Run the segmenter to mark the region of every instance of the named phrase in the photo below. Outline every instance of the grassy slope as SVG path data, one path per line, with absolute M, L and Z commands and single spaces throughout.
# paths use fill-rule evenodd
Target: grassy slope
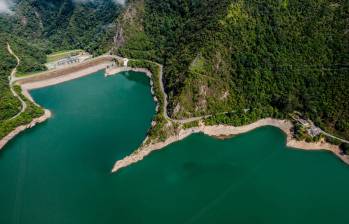
M 48 55 L 47 56 L 47 62 L 51 62 L 59 60 L 67 57 L 70 56 L 78 55 L 80 53 L 84 51 L 80 49 L 76 49 L 78 50 L 65 50 L 52 53 Z

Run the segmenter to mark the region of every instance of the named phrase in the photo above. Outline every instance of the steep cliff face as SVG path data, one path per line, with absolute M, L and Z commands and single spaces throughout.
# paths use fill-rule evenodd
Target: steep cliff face
M 142 58 L 152 60 L 157 60 L 155 52 L 157 49 L 154 45 L 154 43 L 150 36 L 145 32 L 146 22 L 144 21 L 145 17 L 146 5 L 144 0 L 131 0 L 133 1 L 128 1 L 128 3 L 123 11 L 117 20 L 117 27 L 114 38 L 115 53 L 132 58 Z
M 133 38 L 139 33 L 144 33 L 143 19 L 144 17 L 144 0 L 139 0 L 137 1 L 129 1 L 128 3 L 119 17 L 118 16 L 117 22 L 117 26 L 116 33 L 114 37 L 114 43 L 116 47 L 116 49 L 123 47 L 126 42 L 130 42 L 134 40 L 130 39 Z

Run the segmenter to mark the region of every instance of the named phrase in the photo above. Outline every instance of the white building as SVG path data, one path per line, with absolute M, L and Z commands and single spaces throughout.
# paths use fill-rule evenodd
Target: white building
M 128 66 L 128 63 L 129 59 L 125 58 L 123 60 L 123 66 L 126 67 Z

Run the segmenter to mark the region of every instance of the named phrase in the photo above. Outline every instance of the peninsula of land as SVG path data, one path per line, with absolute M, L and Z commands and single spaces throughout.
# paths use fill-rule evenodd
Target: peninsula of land
M 288 147 L 306 150 L 326 150 L 332 152 L 344 162 L 349 165 L 349 157 L 342 154 L 339 146 L 327 143 L 322 139 L 317 142 L 298 141 L 293 136 L 292 129 L 294 125 L 290 120 L 281 120 L 270 118 L 261 119 L 254 123 L 248 125 L 237 127 L 225 125 L 206 126 L 202 121 L 203 119 L 212 116 L 210 115 L 180 120 L 171 119 L 167 113 L 167 96 L 165 91 L 163 85 L 160 85 L 163 98 L 163 105 L 159 105 L 157 99 L 158 107 L 164 106 L 163 115 L 169 122 L 174 122 L 181 125 L 195 121 L 200 121 L 198 126 L 186 129 L 182 128 L 175 134 L 169 137 L 165 141 L 155 142 L 148 142 L 148 137 L 144 142 L 142 146 L 135 151 L 132 155 L 128 156 L 123 159 L 116 162 L 111 172 L 116 172 L 123 168 L 133 164 L 142 160 L 147 156 L 154 151 L 162 149 L 167 146 L 183 139 L 195 133 L 203 133 L 210 136 L 220 138 L 225 138 L 236 135 L 245 133 L 264 126 L 271 126 L 279 128 L 287 135 L 287 139 L 286 143 Z M 144 72 L 149 77 L 153 77 L 150 71 L 142 68 L 122 67 L 111 67 L 106 70 L 106 75 L 113 75 L 121 72 L 133 70 L 134 71 Z M 162 78 L 162 65 L 156 64 L 159 68 L 160 73 L 158 82 L 163 83 Z M 151 81 L 152 89 L 152 93 L 154 96 L 153 84 L 156 80 Z
M 267 119 L 262 119 L 254 123 L 247 125 L 238 127 L 222 125 L 207 126 L 201 123 L 198 127 L 195 127 L 187 129 L 181 129 L 178 134 L 173 136 L 169 137 L 166 141 L 148 145 L 143 145 L 131 155 L 126 157 L 123 159 L 116 162 L 111 172 L 116 172 L 123 168 L 138 162 L 142 160 L 147 156 L 154 151 L 160 150 L 169 145 L 178 141 L 180 141 L 189 136 L 196 133 L 203 133 L 210 136 L 220 138 L 224 138 L 245 133 L 264 126 L 271 126 L 276 127 L 282 130 L 287 136 L 287 146 L 292 148 L 306 150 L 327 150 L 333 153 L 344 162 L 349 165 L 349 157 L 342 154 L 340 149 L 338 146 L 330 144 L 324 141 L 314 143 L 310 143 L 303 141 L 298 141 L 294 139 L 291 130 L 293 125 L 290 121 L 286 120 L 280 120 L 269 118 L 265 118 Z
M 159 150 L 173 143 L 181 140 L 195 133 L 203 133 L 207 135 L 219 138 L 224 138 L 248 132 L 260 127 L 267 126 L 273 126 L 282 130 L 287 136 L 287 146 L 300 149 L 309 150 L 326 150 L 330 151 L 339 157 L 344 162 L 349 164 L 349 160 L 348 156 L 342 154 L 338 146 L 327 143 L 322 140 L 315 143 L 310 143 L 303 141 L 298 141 L 294 139 L 291 130 L 293 126 L 292 122 L 285 120 L 280 120 L 269 118 L 262 119 L 254 123 L 247 125 L 238 127 L 223 125 L 217 125 L 209 126 L 204 124 L 203 119 L 210 117 L 211 115 L 180 120 L 171 119 L 168 115 L 167 110 L 167 96 L 163 86 L 162 73 L 162 66 L 152 62 L 158 69 L 159 74 L 154 76 L 150 70 L 146 68 L 134 67 L 128 66 L 127 59 L 112 55 L 102 55 L 102 56 L 65 68 L 52 70 L 35 75 L 15 79 L 14 82 L 22 87 L 22 91 L 25 96 L 33 101 L 28 91 L 32 89 L 42 88 L 48 86 L 54 85 L 88 75 L 100 70 L 106 69 L 105 74 L 107 76 L 117 74 L 121 72 L 130 71 L 140 72 L 146 75 L 150 78 L 151 91 L 157 104 L 157 113 L 161 113 L 162 117 L 169 123 L 176 123 L 180 127 L 175 134 L 171 135 L 164 141 L 148 141 L 149 137 L 145 140 L 141 147 L 136 150 L 132 155 L 128 156 L 123 159 L 116 162 L 111 172 L 116 172 L 121 169 L 140 161 L 154 151 Z M 39 123 L 43 122 L 51 116 L 51 113 L 46 109 L 44 115 L 39 118 L 34 119 L 30 124 L 18 127 L 0 141 L 0 149 L 18 134 L 26 129 L 34 126 Z M 184 129 L 183 125 L 194 121 L 198 121 L 198 126 Z M 162 93 L 157 93 L 154 89 L 154 83 L 159 83 L 159 88 Z M 115 61 L 125 62 L 123 66 L 116 65 Z M 153 120 L 152 127 L 156 126 Z M 159 107 L 164 108 L 159 111 Z

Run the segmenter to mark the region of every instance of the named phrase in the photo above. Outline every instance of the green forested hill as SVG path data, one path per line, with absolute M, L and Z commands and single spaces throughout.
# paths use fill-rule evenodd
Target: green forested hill
M 0 122 L 9 118 L 10 118 L 16 114 L 19 110 L 20 104 L 19 100 L 13 96 L 10 90 L 8 83 L 9 82 L 8 77 L 10 75 L 11 71 L 15 66 L 16 65 L 16 61 L 7 51 L 6 46 L 7 48 L 6 42 L 7 38 L 2 34 L 0 32 L 0 89 Z
M 77 1 L 75 0 L 18 0 L 12 14 L 2 14 L 0 17 L 0 28 L 22 38 L 26 41 L 34 44 L 48 52 L 64 49 L 83 49 L 95 54 L 103 53 L 109 49 L 112 38 L 114 22 L 120 11 L 121 7 L 112 0 Z
M 6 52 L 6 42 L 10 43 L 16 53 L 21 58 L 21 63 L 18 69 L 18 73 L 30 73 L 45 70 L 46 54 L 50 53 L 54 51 L 72 49 L 78 48 L 86 50 L 94 54 L 99 54 L 107 52 L 111 48 L 116 17 L 118 16 L 121 7 L 112 0 L 77 1 L 75 0 L 17 0 L 15 5 L 11 9 L 11 13 L 4 13 L 0 12 L 0 27 L 1 55 L 1 64 L 2 68 L 0 78 L 1 86 L 5 86 L 9 75 L 8 67 L 15 67 L 8 62 Z
M 11 9 L 11 13 L 0 13 L 0 95 L 1 99 L 0 108 L 1 115 L 0 120 L 9 116 L 18 111 L 18 103 L 16 99 L 12 97 L 8 87 L 8 77 L 12 68 L 15 66 L 15 59 L 10 56 L 5 48 L 8 41 L 21 60 L 20 66 L 18 68 L 18 73 L 27 73 L 45 70 L 46 54 L 55 51 L 79 48 L 84 49 L 94 54 L 99 54 L 104 53 L 109 49 L 112 42 L 113 31 L 113 24 L 121 8 L 111 0 L 79 1 L 67 0 L 17 0 L 15 5 Z
M 231 111 L 238 112 L 211 118 L 210 123 L 244 123 L 268 116 L 283 118 L 290 112 L 299 111 L 309 117 L 324 129 L 348 139 L 349 135 L 349 38 L 349 0 L 343 0 L 194 0 L 128 0 L 125 8 L 115 4 L 113 0 L 75 1 L 71 0 L 19 0 L 12 15 L 0 16 L 0 28 L 14 43 L 14 47 L 24 62 L 20 70 L 27 72 L 40 70 L 44 55 L 56 50 L 80 48 L 95 54 L 105 53 L 112 46 L 110 41 L 114 38 L 114 51 L 118 54 L 132 58 L 142 58 L 156 61 L 164 65 L 165 88 L 169 96 L 169 110 L 174 118 L 180 118 Z M 248 113 L 238 113 L 247 109 Z
M 111 0 L 78 1 L 72 0 L 18 0 L 12 9 L 12 14 L 0 13 L 0 33 L 4 34 L 0 38 L 4 38 L 5 34 L 13 45 L 15 51 L 21 59 L 21 64 L 18 69 L 18 73 L 30 73 L 45 70 L 44 64 L 46 60 L 46 55 L 55 51 L 73 49 L 83 49 L 93 54 L 97 55 L 107 52 L 110 48 L 112 43 L 115 21 L 121 9 L 120 5 L 116 4 Z
M 250 0 L 211 0 L 193 1 L 165 0 L 160 2 L 153 0 L 135 1 L 129 6 L 136 10 L 128 10 L 119 21 L 118 34 L 122 28 L 124 37 L 117 39 L 117 52 L 126 56 L 153 59 L 164 64 L 166 86 L 170 99 L 170 109 L 173 117 L 184 117 L 228 111 L 239 111 L 250 108 L 248 119 L 255 119 L 267 116 L 284 117 L 290 112 L 297 110 L 307 115 L 323 128 L 349 139 L 349 44 L 349 0 L 332 1 L 326 0 L 266 0 L 262 1 Z M 236 117 L 222 116 L 214 118 L 216 122 L 229 122 Z M 138 30 L 143 32 L 128 32 L 128 30 Z M 141 45 L 138 40 L 143 40 Z

